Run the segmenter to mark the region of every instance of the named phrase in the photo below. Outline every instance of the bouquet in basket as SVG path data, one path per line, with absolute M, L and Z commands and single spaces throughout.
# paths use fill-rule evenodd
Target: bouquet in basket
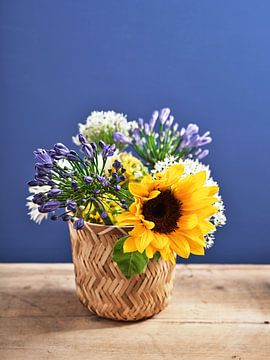
M 68 222 L 78 232 L 82 232 L 87 224 L 100 224 L 127 229 L 125 233 L 114 242 L 111 256 L 113 261 L 127 279 L 144 272 L 150 262 L 166 261 L 174 264 L 177 256 L 185 259 L 192 255 L 204 255 L 205 251 L 213 245 L 216 228 L 225 224 L 224 208 L 217 184 L 211 176 L 209 167 L 200 161 L 208 155 L 208 150 L 204 148 L 212 140 L 208 132 L 200 136 L 197 124 L 190 124 L 185 128 L 179 129 L 169 109 L 165 108 L 159 111 L 154 111 L 148 122 L 140 118 L 136 121 L 128 121 L 126 116 L 112 112 L 92 112 L 85 124 L 79 124 L 79 135 L 73 138 L 74 143 L 78 146 L 78 150 L 71 149 L 59 142 L 49 149 L 40 148 L 34 151 L 35 161 L 35 174 L 33 180 L 28 182 L 30 194 L 28 198 L 29 216 L 38 223 L 47 218 Z

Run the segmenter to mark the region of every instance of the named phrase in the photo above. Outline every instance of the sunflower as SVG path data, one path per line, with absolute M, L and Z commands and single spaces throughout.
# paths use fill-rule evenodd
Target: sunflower
M 215 230 L 215 226 L 208 219 L 219 210 L 213 205 L 217 200 L 218 186 L 206 186 L 207 173 L 203 171 L 182 178 L 184 171 L 184 164 L 177 164 L 172 166 L 164 172 L 156 174 L 154 180 L 151 175 L 145 176 L 140 183 L 129 183 L 129 190 L 133 195 L 135 200 L 131 205 L 128 211 L 118 215 L 117 220 L 118 225 L 122 226 L 127 225 L 132 225 L 135 227 L 129 232 L 129 236 L 125 242 L 123 248 L 125 253 L 137 251 L 141 253 L 145 251 L 148 258 L 152 258 L 158 251 L 165 260 L 170 260 L 175 263 L 175 253 L 181 257 L 188 258 L 190 253 L 198 255 L 204 255 L 205 241 L 204 235 Z

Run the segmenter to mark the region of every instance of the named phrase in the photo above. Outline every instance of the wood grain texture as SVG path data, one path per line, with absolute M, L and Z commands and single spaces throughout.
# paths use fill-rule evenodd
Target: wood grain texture
M 177 265 L 174 290 L 170 305 L 161 313 L 149 320 L 133 323 L 122 323 L 96 317 L 83 307 L 76 297 L 73 268 L 73 264 L 0 264 L 0 360 L 23 359 L 101 359 L 143 359 L 157 360 L 162 359 L 205 360 L 234 359 L 238 360 L 251 359 L 261 360 L 270 358 L 270 265 Z

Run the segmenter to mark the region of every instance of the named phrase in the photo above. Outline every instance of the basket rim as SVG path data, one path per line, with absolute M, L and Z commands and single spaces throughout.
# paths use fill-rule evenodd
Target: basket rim
M 121 226 L 117 225 L 113 225 L 99 224 L 85 221 L 84 224 L 88 226 L 92 225 L 95 226 L 100 227 L 113 228 L 117 229 L 118 228 L 126 228 L 131 229 L 135 227 L 132 225 Z M 69 222 L 71 225 L 73 224 L 69 221 Z

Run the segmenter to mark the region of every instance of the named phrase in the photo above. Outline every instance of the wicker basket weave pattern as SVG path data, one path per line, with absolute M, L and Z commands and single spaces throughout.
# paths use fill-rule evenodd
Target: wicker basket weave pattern
M 74 230 L 71 223 L 69 226 L 71 236 L 73 260 L 74 264 L 77 294 L 81 302 L 92 312 L 103 317 L 119 320 L 132 321 L 150 317 L 158 313 L 165 308 L 169 300 L 173 285 L 174 266 L 168 261 L 161 260 L 157 261 L 153 260 L 149 262 L 144 274 L 137 275 L 130 279 L 126 279 L 117 266 L 112 260 L 112 255 L 113 245 L 118 238 L 127 234 L 130 228 L 91 224 L 87 223 L 82 230 L 78 231 Z

